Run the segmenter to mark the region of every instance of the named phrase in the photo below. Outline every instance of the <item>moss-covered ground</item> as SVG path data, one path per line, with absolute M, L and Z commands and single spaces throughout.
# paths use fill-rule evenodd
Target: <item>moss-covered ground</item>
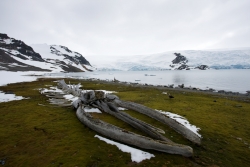
M 152 124 L 165 130 L 166 136 L 175 142 L 188 145 L 192 147 L 194 151 L 194 155 L 191 159 L 178 155 L 173 155 L 150 150 L 144 150 L 155 155 L 155 157 L 138 163 L 131 162 L 130 154 L 119 151 L 117 147 L 106 143 L 93 136 L 97 133 L 80 123 L 75 115 L 75 111 L 69 107 L 57 107 L 49 104 L 48 98 L 40 94 L 38 89 L 56 85 L 55 79 L 40 79 L 34 82 L 18 83 L 0 87 L 0 91 L 12 91 L 19 96 L 29 97 L 29 99 L 0 103 L 0 161 L 5 163 L 3 166 L 17 167 L 38 166 L 92 167 L 117 166 L 153 166 L 157 167 L 186 166 L 201 166 L 246 167 L 250 167 L 250 104 L 249 99 L 243 99 L 236 96 L 232 97 L 206 93 L 182 91 L 177 91 L 173 89 L 159 89 L 151 87 L 137 87 L 118 84 L 105 83 L 98 81 L 70 80 L 71 83 L 81 83 L 84 89 L 91 89 L 95 90 L 100 89 L 116 91 L 120 99 L 134 102 L 145 105 L 151 108 L 176 113 L 187 118 L 190 123 L 201 128 L 200 134 L 202 135 L 202 145 L 198 146 L 191 143 L 170 128 L 148 117 L 133 111 L 125 111 L 133 116 Z M 93 116 L 102 120 L 131 131 L 142 134 L 125 123 L 105 113 L 101 114 L 94 113 Z M 170 100 L 167 95 L 162 94 L 163 91 L 170 93 L 176 98 Z

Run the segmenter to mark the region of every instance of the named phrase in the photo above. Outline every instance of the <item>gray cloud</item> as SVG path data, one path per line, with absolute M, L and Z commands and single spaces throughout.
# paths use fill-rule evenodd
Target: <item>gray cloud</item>
M 0 32 L 9 34 L 9 36 L 25 41 L 28 44 L 39 43 L 58 44 L 66 46 L 85 55 L 121 55 L 144 54 L 164 52 L 169 50 L 192 49 L 208 49 L 225 48 L 250 47 L 250 23 L 248 18 L 250 14 L 250 0 L 211 0 L 207 1 L 197 0 L 178 0 L 174 1 L 168 0 L 128 0 L 124 1 L 118 0 L 59 0 L 52 1 L 48 0 L 38 0 L 34 1 L 26 0 L 12 0 L 10 1 L 0 1 Z

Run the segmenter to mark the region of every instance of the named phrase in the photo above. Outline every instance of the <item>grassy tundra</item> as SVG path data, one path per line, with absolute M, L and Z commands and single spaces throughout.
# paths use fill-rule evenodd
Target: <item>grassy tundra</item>
M 187 118 L 190 123 L 201 128 L 200 133 L 203 137 L 201 146 L 194 145 L 169 127 L 146 116 L 133 111 L 125 111 L 135 117 L 162 129 L 166 132 L 165 136 L 169 138 L 174 142 L 191 146 L 194 151 L 194 155 L 191 159 L 178 155 L 173 155 L 150 150 L 144 150 L 155 155 L 155 157 L 137 164 L 131 161 L 130 154 L 119 151 L 117 147 L 105 143 L 94 137 L 96 133 L 85 126 L 76 118 L 75 111 L 71 108 L 54 106 L 49 104 L 48 98 L 40 94 L 38 89 L 56 85 L 55 79 L 39 79 L 38 81 L 32 82 L 11 84 L 0 87 L 0 91 L 12 91 L 19 96 L 29 97 L 29 99 L 0 103 L 0 161 L 4 162 L 4 166 L 66 166 L 87 166 L 91 167 L 118 166 L 153 166 L 158 167 L 181 166 L 215 166 L 233 167 L 237 166 L 246 167 L 250 166 L 250 130 L 249 126 L 250 120 L 250 99 L 245 97 L 229 96 L 182 90 L 177 90 L 164 88 L 135 86 L 113 83 L 107 83 L 99 81 L 93 81 L 66 79 L 66 83 L 70 82 L 76 84 L 80 82 L 84 89 L 117 91 L 117 94 L 122 100 L 131 101 L 147 106 L 151 108 L 175 113 Z M 94 112 L 92 115 L 97 118 L 125 129 L 139 134 L 146 135 L 127 124 L 105 113 L 99 114 Z M 171 99 L 166 95 L 161 93 L 164 91 L 172 94 L 175 98 Z

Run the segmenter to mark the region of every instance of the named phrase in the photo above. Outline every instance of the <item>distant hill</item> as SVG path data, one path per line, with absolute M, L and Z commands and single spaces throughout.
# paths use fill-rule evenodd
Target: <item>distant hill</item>
M 91 71 L 92 68 L 89 62 L 79 53 L 72 51 L 65 46 L 53 45 L 48 45 L 44 44 L 40 45 L 29 46 L 22 41 L 11 38 L 6 34 L 0 34 L 0 70 L 13 71 L 42 71 L 65 72 L 78 72 Z

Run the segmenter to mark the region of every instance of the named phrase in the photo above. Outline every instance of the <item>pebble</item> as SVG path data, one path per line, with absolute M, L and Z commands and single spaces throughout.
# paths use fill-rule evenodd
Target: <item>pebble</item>
M 238 137 L 235 139 L 242 141 L 242 138 Z
M 0 164 L 3 165 L 5 165 L 5 160 L 0 160 Z
M 238 104 L 237 103 L 236 107 L 242 107 L 242 105 Z

